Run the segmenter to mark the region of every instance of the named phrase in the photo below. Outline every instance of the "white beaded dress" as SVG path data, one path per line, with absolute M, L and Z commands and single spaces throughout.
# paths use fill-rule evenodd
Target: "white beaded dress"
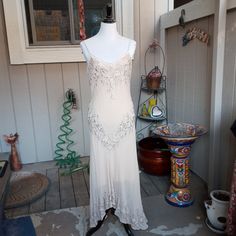
M 136 150 L 135 117 L 133 105 L 130 92 L 130 82 L 132 66 L 132 59 L 128 53 L 118 60 L 113 63 L 106 62 L 90 54 L 90 58 L 87 67 L 91 92 L 91 100 L 89 106 L 88 118 L 90 131 L 90 227 L 96 226 L 98 221 L 103 219 L 106 209 L 115 208 L 115 214 L 123 224 L 130 224 L 133 229 L 147 229 L 147 220 L 143 211 L 140 192 L 140 184 Z

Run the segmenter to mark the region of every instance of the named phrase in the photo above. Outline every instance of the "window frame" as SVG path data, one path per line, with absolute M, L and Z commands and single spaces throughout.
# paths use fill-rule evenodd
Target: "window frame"
M 10 61 L 11 64 L 21 64 L 44 63 L 73 62 L 85 62 L 82 52 L 80 45 L 69 45 L 35 46 L 30 46 L 28 40 L 27 26 L 26 21 L 26 17 L 24 5 L 24 0 L 3 0 L 3 4 L 4 10 L 5 20 Z M 115 0 L 115 14 L 116 18 L 117 26 L 119 33 L 127 37 L 134 38 L 133 6 L 133 0 Z

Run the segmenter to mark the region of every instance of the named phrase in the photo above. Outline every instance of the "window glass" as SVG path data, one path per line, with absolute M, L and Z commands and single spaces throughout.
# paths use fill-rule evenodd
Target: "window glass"
M 174 0 L 174 8 L 177 8 L 192 1 L 194 0 Z
M 69 44 L 78 44 L 80 40 L 91 37 L 98 32 L 101 22 L 105 15 L 105 11 L 107 3 L 111 3 L 112 0 L 46 0 L 24 0 L 25 5 L 29 45 L 46 45 Z

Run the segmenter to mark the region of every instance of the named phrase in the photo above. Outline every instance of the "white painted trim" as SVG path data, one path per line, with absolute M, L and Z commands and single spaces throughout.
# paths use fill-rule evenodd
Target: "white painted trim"
M 227 0 L 227 10 L 229 10 L 235 8 L 236 8 L 236 0 Z
M 161 28 L 169 28 L 175 26 L 179 24 L 179 18 L 181 14 L 181 10 L 185 8 L 185 22 L 193 21 L 194 20 L 211 15 L 215 14 L 217 2 L 217 0 L 195 0 L 186 4 L 166 13 L 161 16 Z M 236 8 L 236 0 L 225 0 L 227 9 L 228 10 L 235 8 Z
M 224 69 L 224 64 L 225 38 L 226 28 L 227 6 L 227 2 L 224 0 L 216 0 L 216 6 L 217 4 L 214 20 L 214 35 L 213 54 L 212 58 L 213 62 L 212 67 L 212 76 L 211 99 L 211 106 L 210 129 L 210 142 L 209 165 L 209 180 L 208 184 L 209 190 L 219 187 L 219 173 L 215 172 L 220 169 L 220 162 L 221 164 L 220 155 L 220 143 L 221 135 L 220 130 L 221 126 L 222 104 L 223 83 Z
M 160 45 L 162 48 L 164 52 L 165 56 L 165 63 L 164 72 L 163 72 L 165 76 L 167 73 L 167 64 L 166 49 L 166 29 L 163 29 L 163 27 L 160 31 Z M 162 54 L 160 60 L 161 65 L 163 65 L 164 60 Z
M 134 39 L 134 15 L 133 10 L 131 10 L 127 15 L 127 9 L 133 9 L 134 9 L 134 5 L 133 0 L 128 0 L 130 1 L 124 0 L 122 0 L 122 16 L 118 19 L 122 19 L 121 20 L 120 24 L 122 25 L 122 31 L 120 32 L 122 35 L 132 39 Z M 120 2 L 116 0 L 115 2 L 119 3 L 117 2 Z
M 172 11 L 174 8 L 174 0 L 168 0 L 168 11 Z
M 25 16 L 24 11 L 24 5 L 23 0 L 3 0 L 4 11 L 8 43 L 10 59 L 11 64 L 19 64 L 42 63 L 69 62 L 78 62 L 85 61 L 83 56 L 82 51 L 79 45 L 73 45 L 53 46 L 45 47 L 41 46 L 35 47 L 29 46 L 27 36 L 27 32 Z M 125 36 L 132 38 L 134 37 L 133 7 L 133 0 L 116 0 L 115 3 L 116 19 L 118 27 L 119 32 Z
M 122 33 L 122 25 L 121 21 L 117 20 L 118 19 L 122 19 L 122 0 L 120 1 L 115 1 L 115 15 L 117 27 L 117 29 L 119 33 Z
M 214 14 L 215 10 L 215 4 L 216 0 L 196 0 L 189 2 L 189 3 L 177 8 L 172 11 L 168 12 L 165 14 L 161 16 L 161 28 L 169 28 L 173 26 L 175 26 L 179 24 L 179 18 L 181 14 L 181 10 L 185 8 L 185 22 L 188 22 L 197 19 Z

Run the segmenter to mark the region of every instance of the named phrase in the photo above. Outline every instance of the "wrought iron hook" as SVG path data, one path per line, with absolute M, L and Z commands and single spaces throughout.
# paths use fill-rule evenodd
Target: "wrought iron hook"
M 185 26 L 185 18 L 184 20 L 185 16 L 185 9 L 182 9 L 181 12 L 181 16 L 179 18 L 179 25 L 184 28 Z

